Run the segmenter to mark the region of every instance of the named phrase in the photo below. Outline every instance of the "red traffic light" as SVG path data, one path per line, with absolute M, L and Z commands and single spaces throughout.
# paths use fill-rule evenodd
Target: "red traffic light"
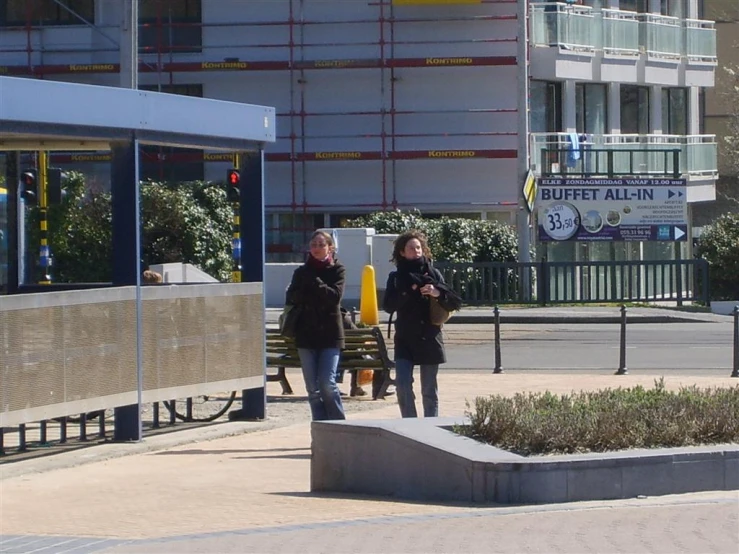
M 23 184 L 27 187 L 34 187 L 36 184 L 36 175 L 34 171 L 30 170 L 22 173 L 22 178 Z
M 234 186 L 239 185 L 240 181 L 240 174 L 238 170 L 234 169 L 229 169 L 227 173 L 227 183 Z
M 22 173 L 21 178 L 22 189 L 21 192 L 21 196 L 28 204 L 36 204 L 38 195 L 37 177 L 37 173 L 35 169 L 28 169 Z

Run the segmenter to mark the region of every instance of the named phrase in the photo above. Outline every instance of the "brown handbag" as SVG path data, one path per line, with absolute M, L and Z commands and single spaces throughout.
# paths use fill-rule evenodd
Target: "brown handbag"
M 430 316 L 430 322 L 434 325 L 440 326 L 450 319 L 452 312 L 449 311 L 442 307 L 437 298 L 431 297 L 430 300 L 429 310 Z

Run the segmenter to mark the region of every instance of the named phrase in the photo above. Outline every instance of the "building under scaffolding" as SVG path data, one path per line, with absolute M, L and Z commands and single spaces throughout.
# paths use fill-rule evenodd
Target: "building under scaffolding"
M 522 213 L 521 187 L 526 170 L 540 171 L 544 161 L 537 158 L 544 147 L 563 145 L 571 133 L 580 133 L 586 141 L 604 149 L 669 147 L 682 150 L 681 172 L 689 181 L 689 201 L 714 199 L 716 137 L 701 135 L 700 90 L 712 85 L 716 61 L 714 24 L 699 19 L 700 0 L 634 1 L 600 1 L 540 4 L 511 0 L 276 0 L 253 2 L 238 0 L 139 0 L 139 85 L 142 89 L 277 106 L 278 141 L 266 151 L 267 258 L 274 261 L 293 260 L 313 228 L 339 226 L 345 218 L 378 210 L 418 208 L 427 215 L 456 214 L 517 224 L 521 233 L 528 232 Z M 2 74 L 110 85 L 119 83 L 121 0 L 4 0 L 0 17 L 0 70 Z M 231 158 L 216 153 L 160 147 L 142 151 L 142 175 L 159 180 L 223 179 Z M 52 163 L 106 177 L 107 153 L 52 153 Z

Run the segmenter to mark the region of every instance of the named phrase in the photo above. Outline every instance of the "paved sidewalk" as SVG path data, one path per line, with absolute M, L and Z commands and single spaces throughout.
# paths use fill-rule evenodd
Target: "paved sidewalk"
M 308 421 L 283 427 L 221 438 L 172 447 L 161 436 L 145 440 L 146 452 L 60 469 L 52 457 L 28 464 L 29 472 L 23 474 L 22 462 L 10 465 L 14 476 L 0 480 L 0 552 L 328 552 L 671 552 L 737 552 L 739 548 L 739 497 L 736 492 L 717 492 L 617 501 L 538 506 L 474 506 L 454 504 L 428 504 L 346 495 L 316 495 L 309 492 L 310 434 Z M 555 392 L 641 384 L 651 387 L 655 375 L 576 374 L 560 372 L 493 375 L 489 372 L 441 372 L 440 381 L 442 415 L 459 415 L 476 395 L 548 390 Z M 665 375 L 666 385 L 736 385 L 736 380 L 724 377 Z M 352 413 L 351 418 L 397 418 L 398 408 L 392 398 L 370 412 Z M 90 451 L 80 451 L 77 461 L 83 461 Z M 270 393 L 277 393 L 277 384 L 269 383 Z M 120 449 L 140 445 L 105 445 Z M 246 431 L 253 424 L 237 423 Z

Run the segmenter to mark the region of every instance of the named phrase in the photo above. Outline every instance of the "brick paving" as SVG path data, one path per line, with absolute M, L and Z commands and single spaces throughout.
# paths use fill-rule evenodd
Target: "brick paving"
M 59 468 L 51 457 L 34 463 L 25 474 L 20 463 L 12 464 L 12 476 L 0 476 L 0 552 L 554 552 L 739 552 L 739 495 L 735 492 L 719 492 L 605 502 L 516 507 L 427 504 L 357 496 L 311 494 L 309 490 L 310 435 L 308 422 L 302 421 L 291 425 L 204 441 L 206 434 L 189 444 L 152 451 Z M 441 415 L 463 414 L 465 403 L 478 395 L 546 390 L 556 392 L 640 384 L 651 386 L 656 376 L 557 372 L 492 375 L 488 372 L 446 372 L 440 373 Z M 730 377 L 665 375 L 668 388 L 692 384 L 702 386 L 737 385 Z M 398 408 L 391 398 L 369 412 L 354 412 L 349 417 L 397 418 Z M 149 450 L 156 450 L 160 436 L 145 440 Z M 268 393 L 277 394 L 279 385 L 270 382 Z M 83 463 L 86 454 L 67 453 Z M 125 451 L 128 445 L 105 445 Z

